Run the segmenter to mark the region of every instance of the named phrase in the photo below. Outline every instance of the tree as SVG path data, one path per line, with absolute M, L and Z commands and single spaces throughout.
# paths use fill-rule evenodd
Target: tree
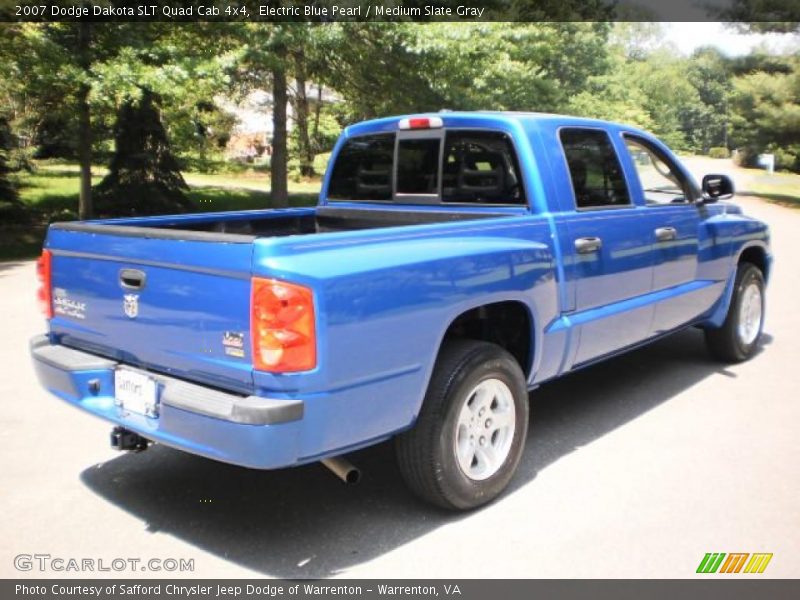
M 9 163 L 9 153 L 13 146 L 13 137 L 8 123 L 8 119 L 0 114 L 0 209 L 6 209 L 19 206 L 19 200 L 16 188 L 10 179 L 11 171 Z
M 754 71 L 737 76 L 733 81 L 734 89 L 731 100 L 732 107 L 732 131 L 731 136 L 734 146 L 739 148 L 741 161 L 745 164 L 755 166 L 758 154 L 768 152 L 776 155 L 776 166 L 800 172 L 800 57 L 784 57 L 785 72 Z
M 345 99 L 346 120 L 350 121 L 390 114 L 436 111 L 442 109 L 555 110 L 565 105 L 568 98 L 584 89 L 587 78 L 604 71 L 606 60 L 605 44 L 609 28 L 607 23 L 465 23 L 455 26 L 449 23 L 412 24 L 402 23 L 345 23 L 326 26 L 327 43 L 324 83 Z
M 93 68 L 92 95 L 95 110 L 115 117 L 119 106 L 130 98 L 138 99 L 142 89 L 149 89 L 160 98 L 160 109 L 173 148 L 187 158 L 203 161 L 209 152 L 214 152 L 227 141 L 234 119 L 217 106 L 215 99 L 230 90 L 230 72 L 239 59 L 239 52 L 230 33 L 235 24 L 225 23 L 187 23 L 178 27 L 165 23 L 136 23 L 136 36 L 130 36 L 125 44 L 113 58 L 95 64 Z
M 314 150 L 309 129 L 309 103 L 307 86 L 308 68 L 307 51 L 301 46 L 291 52 L 293 58 L 292 65 L 295 73 L 294 108 L 295 125 L 297 132 L 296 138 L 299 157 L 299 170 L 302 177 L 309 177 L 314 175 L 313 161 L 314 157 Z M 317 106 L 317 111 L 322 107 Z
M 106 214 L 152 214 L 182 212 L 192 207 L 184 192 L 188 187 L 180 172 L 179 163 L 170 150 L 167 135 L 162 123 L 157 98 L 150 90 L 144 89 L 139 100 L 128 99 L 121 107 L 115 133 L 116 150 L 107 175 L 96 188 L 98 207 Z
M 715 11 L 719 20 L 729 22 L 733 26 L 745 31 L 757 33 L 785 33 L 800 32 L 800 4 L 791 0 L 732 0 L 728 5 Z
M 699 151 L 707 152 L 714 145 L 726 145 L 728 125 L 728 98 L 731 88 L 731 71 L 729 61 L 716 50 L 708 48 L 698 50 L 691 58 L 681 57 L 676 49 L 665 43 L 660 29 L 651 24 L 623 23 L 615 24 L 608 50 L 608 68 L 600 74 L 588 78 L 585 90 L 574 95 L 569 100 L 568 111 L 576 114 L 628 123 L 651 131 L 678 150 Z
M 731 63 L 718 49 L 710 47 L 696 49 L 689 62 L 686 78 L 697 91 L 700 103 L 684 114 L 683 128 L 690 146 L 705 153 L 712 147 L 724 147 L 729 149 L 729 130 L 730 114 L 729 99 L 732 92 L 732 78 Z
M 283 207 L 288 206 L 288 147 L 287 124 L 287 109 L 288 97 L 286 63 L 288 54 L 285 44 L 280 40 L 274 44 L 274 63 L 272 68 L 273 126 L 272 153 L 270 166 L 271 184 L 271 197 L 273 205 L 277 207 Z
M 78 24 L 77 45 L 76 52 L 77 62 L 83 76 L 78 85 L 77 98 L 78 128 L 78 158 L 80 169 L 79 218 L 83 220 L 91 218 L 93 211 L 91 192 L 92 142 L 91 111 L 89 104 L 89 94 L 91 89 L 88 79 L 92 62 L 91 34 L 93 25 L 87 21 L 81 20 Z
M 208 146 L 226 139 L 226 129 L 231 127 L 232 119 L 221 115 L 212 102 L 216 95 L 226 87 L 225 68 L 233 58 L 230 46 L 223 43 L 227 24 L 213 23 L 188 24 L 178 27 L 165 23 L 91 23 L 82 21 L 75 23 L 40 23 L 4 24 L 0 44 L 0 79 L 7 82 L 0 89 L 0 109 L 12 115 L 13 124 L 25 144 L 38 144 L 41 155 L 79 159 L 81 175 L 80 218 L 91 217 L 91 164 L 107 155 L 115 121 L 122 106 L 132 99 L 137 104 L 144 88 L 161 98 L 162 119 L 170 129 L 170 139 L 177 139 L 183 151 L 202 154 Z
M 271 105 L 273 128 L 272 151 L 270 165 L 271 199 L 273 206 L 280 207 L 288 206 L 288 121 L 287 106 L 289 97 L 288 78 L 291 72 L 291 57 L 288 49 L 298 42 L 295 36 L 302 34 L 304 25 L 292 23 L 247 23 L 230 32 L 239 48 L 239 56 L 235 66 L 235 85 L 242 94 L 258 89 L 272 91 Z
M 27 139 L 35 139 L 45 123 L 68 121 L 73 124 L 76 140 L 75 153 L 80 165 L 80 184 L 79 211 L 80 218 L 88 218 L 92 215 L 91 178 L 93 129 L 92 116 L 92 93 L 94 69 L 97 64 L 110 60 L 132 39 L 138 39 L 139 31 L 130 24 L 116 23 L 97 24 L 82 20 L 75 23 L 26 23 L 13 30 L 10 43 L 15 50 L 13 60 L 17 70 L 23 73 L 23 86 L 16 95 L 23 111 L 21 120 L 26 121 L 30 132 Z

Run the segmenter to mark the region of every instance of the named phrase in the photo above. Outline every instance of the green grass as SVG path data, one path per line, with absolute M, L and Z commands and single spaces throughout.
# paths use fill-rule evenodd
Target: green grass
M 0 215 L 0 260 L 5 260 L 34 257 L 39 254 L 47 224 L 54 221 L 76 219 L 79 193 L 79 169 L 76 164 L 45 161 L 38 163 L 33 173 L 24 173 L 18 179 L 20 198 L 27 209 L 28 217 L 26 222 L 9 222 Z M 190 186 L 188 195 L 197 212 L 232 211 L 268 208 L 272 206 L 268 175 L 256 169 L 248 169 L 239 173 L 185 173 L 184 177 Z M 289 181 L 290 206 L 307 206 L 316 204 L 320 186 L 319 180 L 298 182 Z M 93 184 L 98 184 L 105 172 L 104 168 L 93 168 Z
M 77 170 L 49 168 L 45 169 L 38 169 L 32 174 L 27 174 L 20 177 L 19 186 L 20 198 L 28 208 L 42 213 L 47 217 L 76 218 L 79 192 L 79 179 Z M 93 173 L 93 184 L 98 183 L 102 177 L 98 174 Z
M 244 189 L 267 193 L 270 187 L 269 175 L 253 171 L 249 171 L 241 174 L 230 174 L 184 173 L 184 178 L 191 187 L 212 187 L 223 188 Z M 319 179 L 308 181 L 289 181 L 289 194 L 298 193 L 306 194 L 313 193 L 318 194 L 321 186 Z
M 751 196 L 756 197 L 791 208 L 800 209 L 800 184 L 793 186 L 778 185 L 770 183 L 754 183 L 749 185 L 747 190 L 737 192 L 737 195 L 744 196 Z
M 241 210 L 271 207 L 271 201 L 269 176 L 253 169 L 238 173 L 184 173 L 184 177 L 191 189 L 188 195 L 199 211 L 222 210 Z M 79 167 L 73 164 L 54 164 L 46 162 L 39 164 L 33 174 L 23 175 L 20 179 L 20 196 L 27 207 L 38 210 L 49 215 L 70 210 L 74 215 L 77 211 L 79 188 Z M 320 188 L 320 179 L 306 181 L 289 181 L 290 204 L 294 206 L 314 204 Z M 93 168 L 93 184 L 99 183 L 106 170 L 101 168 Z
M 743 196 L 755 196 L 785 206 L 793 208 L 800 208 L 800 175 L 792 173 L 780 172 L 769 174 L 763 170 L 750 168 L 741 170 L 749 176 L 742 190 L 737 193 Z
M 270 192 L 243 188 L 228 188 L 209 186 L 194 186 L 188 194 L 198 212 L 208 212 L 238 210 L 250 210 L 268 208 L 272 205 Z M 318 193 L 311 193 L 290 191 L 289 202 L 290 206 L 308 206 L 316 204 Z

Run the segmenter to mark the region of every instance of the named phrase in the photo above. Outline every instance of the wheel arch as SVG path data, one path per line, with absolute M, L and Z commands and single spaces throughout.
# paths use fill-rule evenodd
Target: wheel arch
M 766 245 L 760 242 L 752 242 L 743 246 L 736 255 L 736 259 L 731 266 L 731 272 L 720 300 L 707 318 L 702 324 L 705 327 L 718 328 L 723 325 L 732 300 L 737 271 L 740 264 L 747 262 L 754 264 L 761 269 L 766 284 L 768 280 L 770 265 L 770 258 Z
M 751 243 L 740 249 L 736 262 L 737 266 L 744 262 L 748 262 L 758 267 L 761 271 L 764 277 L 765 282 L 769 281 L 771 263 L 766 246 L 759 243 Z
M 529 304 L 520 298 L 497 299 L 467 307 L 463 307 L 449 319 L 446 326 L 441 333 L 435 355 L 437 359 L 444 343 L 451 337 L 459 337 L 494 343 L 508 351 L 517 361 L 528 382 L 535 368 L 539 334 L 535 326 L 537 322 L 535 311 Z

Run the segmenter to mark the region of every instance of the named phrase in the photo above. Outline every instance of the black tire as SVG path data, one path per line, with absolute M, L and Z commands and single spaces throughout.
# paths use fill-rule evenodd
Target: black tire
M 738 266 L 733 293 L 724 324 L 719 328 L 705 328 L 705 337 L 708 348 L 713 357 L 720 361 L 732 363 L 741 362 L 750 358 L 756 351 L 760 342 L 764 319 L 765 293 L 765 284 L 763 274 L 759 268 L 751 263 L 743 262 Z M 745 290 L 752 285 L 757 286 L 761 296 L 761 312 L 757 335 L 752 341 L 748 341 L 743 338 L 739 331 L 742 304 Z
M 412 491 L 422 499 L 437 506 L 452 510 L 467 510 L 486 504 L 500 495 L 513 477 L 522 454 L 527 433 L 529 408 L 525 377 L 517 361 L 501 347 L 487 342 L 460 339 L 446 342 L 440 351 L 421 411 L 414 427 L 396 438 L 396 453 L 401 474 Z M 496 472 L 484 479 L 476 480 L 466 474 L 459 463 L 456 448 L 458 422 L 461 411 L 478 385 L 493 379 L 499 380 L 510 390 L 513 401 L 514 422 L 513 431 L 507 434 L 511 441 L 507 455 Z M 489 433 L 490 440 L 496 439 Z

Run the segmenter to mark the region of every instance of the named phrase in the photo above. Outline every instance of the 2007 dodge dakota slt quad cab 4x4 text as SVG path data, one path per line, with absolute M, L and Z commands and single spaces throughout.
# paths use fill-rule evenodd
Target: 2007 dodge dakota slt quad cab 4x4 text
M 331 459 L 394 436 L 401 473 L 415 494 L 442 507 L 465 510 L 492 500 L 507 486 L 519 462 L 528 428 L 528 392 L 544 382 L 688 326 L 703 327 L 711 354 L 726 361 L 743 361 L 756 351 L 763 325 L 765 287 L 771 264 L 767 226 L 721 200 L 733 196 L 733 184 L 725 175 L 707 175 L 699 187 L 666 146 L 644 131 L 608 122 L 543 114 L 443 113 L 381 119 L 349 126 L 336 144 L 317 207 L 116 219 L 51 225 L 39 265 L 41 284 L 39 294 L 50 325 L 47 334 L 32 340 L 31 351 L 41 383 L 54 395 L 117 425 L 113 438 L 120 449 L 144 449 L 151 440 L 217 460 L 261 470 Z

